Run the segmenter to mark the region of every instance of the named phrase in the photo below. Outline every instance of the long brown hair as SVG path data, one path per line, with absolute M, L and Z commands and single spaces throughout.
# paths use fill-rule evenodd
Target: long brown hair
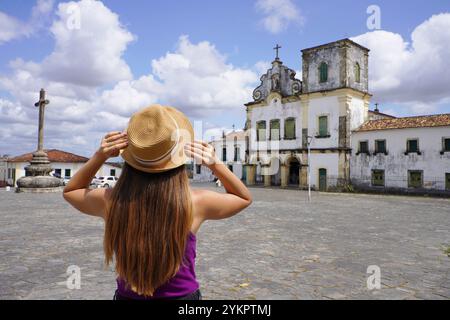
M 140 295 L 152 296 L 156 288 L 163 284 L 177 273 L 182 262 L 186 244 L 192 222 L 192 206 L 188 179 L 186 170 L 184 165 L 161 173 L 147 173 L 137 170 L 125 163 L 121 175 L 112 191 L 106 218 L 104 242 L 105 261 L 108 266 L 115 256 L 116 261 L 115 270 L 120 278 L 124 280 L 135 291 Z

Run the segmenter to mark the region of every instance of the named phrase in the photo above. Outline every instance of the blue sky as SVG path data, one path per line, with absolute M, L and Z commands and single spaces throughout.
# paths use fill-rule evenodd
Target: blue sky
M 353 0 L 331 1 L 293 1 L 300 9 L 305 21 L 302 27 L 295 26 L 284 32 L 273 34 L 266 32 L 258 23 L 261 16 L 254 8 L 256 2 L 248 0 L 229 0 L 225 1 L 195 0 L 188 1 L 174 0 L 157 1 L 139 0 L 123 1 L 104 1 L 106 6 L 120 15 L 120 20 L 130 31 L 138 36 L 138 40 L 129 46 L 124 57 L 131 67 L 134 75 L 138 76 L 147 73 L 150 67 L 150 60 L 161 56 L 174 48 L 179 36 L 186 33 L 193 42 L 206 40 L 212 42 L 222 52 L 227 54 L 231 63 L 242 66 L 251 65 L 260 60 L 269 60 L 273 58 L 273 46 L 279 42 L 283 47 L 280 52 L 283 62 L 296 70 L 300 68 L 300 49 L 308 47 L 367 32 L 366 21 L 368 15 L 365 11 L 370 4 L 380 5 L 382 16 L 382 29 L 401 34 L 408 42 L 414 28 L 434 14 L 450 11 L 450 2 L 438 0 L 428 1 L 413 0 L 406 3 L 402 0 L 375 1 Z M 37 60 L 42 59 L 53 48 L 53 40 L 50 32 L 42 32 L 38 36 L 22 39 L 3 45 L 0 63 L 3 72 L 9 61 L 19 56 L 26 60 L 30 59 Z M 34 2 L 29 0 L 1 0 L 0 10 L 23 20 L 27 19 Z
M 398 115 L 450 112 L 450 88 L 450 81 L 446 71 L 437 63 L 428 74 L 422 58 L 428 54 L 422 47 L 439 47 L 438 53 L 429 48 L 432 55 L 438 55 L 436 61 L 450 60 L 450 47 L 439 45 L 450 38 L 448 30 L 444 30 L 450 18 L 450 1 L 349 1 L 260 0 L 259 8 L 257 1 L 243 0 L 214 1 L 198 0 L 185 1 L 105 0 L 98 16 L 104 31 L 97 30 L 93 20 L 85 49 L 82 41 L 74 54 L 82 56 L 89 50 L 97 50 L 95 43 L 108 36 L 109 22 L 117 38 L 130 36 L 116 45 L 114 37 L 102 46 L 117 46 L 109 57 L 123 67 L 117 77 L 113 70 L 104 74 L 112 80 L 99 79 L 94 85 L 80 75 L 75 86 L 72 79 L 65 80 L 64 73 L 80 70 L 87 74 L 97 67 L 90 68 L 89 61 L 80 59 L 81 66 L 73 66 L 55 76 L 58 70 L 42 71 L 46 60 L 61 62 L 52 56 L 62 38 L 76 41 L 69 36 L 55 33 L 50 27 L 63 18 L 58 11 L 58 4 L 65 5 L 65 1 L 0 0 L 0 13 L 10 18 L 11 36 L 0 35 L 0 112 L 13 109 L 32 118 L 32 108 L 28 105 L 31 101 L 32 91 L 41 86 L 55 87 L 62 92 L 48 92 L 55 95 L 54 106 L 65 115 L 66 120 L 49 115 L 48 141 L 56 147 L 64 145 L 57 127 L 63 120 L 69 125 L 74 108 L 90 110 L 101 115 L 103 120 L 121 123 L 134 108 L 126 109 L 98 104 L 110 101 L 111 105 L 131 92 L 143 95 L 139 103 L 146 98 L 162 103 L 189 100 L 185 110 L 193 120 L 204 120 L 206 128 L 215 127 L 215 133 L 234 124 L 240 129 L 245 121 L 244 103 L 251 100 L 251 89 L 257 85 L 262 66 L 266 66 L 274 57 L 273 47 L 277 43 L 281 44 L 280 56 L 283 62 L 292 69 L 301 70 L 301 49 L 349 37 L 357 37 L 363 45 L 371 45 L 373 84 L 369 83 L 374 95 L 372 102 L 381 101 L 382 109 Z M 224 73 L 231 68 L 234 73 L 229 79 L 247 78 L 239 84 L 233 84 L 228 92 L 237 97 L 208 112 L 208 103 L 215 103 L 213 96 L 222 96 L 221 92 L 211 85 L 204 89 L 208 92 L 201 102 L 192 101 L 204 93 L 193 91 L 192 96 L 167 92 L 177 86 L 176 77 L 168 72 L 165 79 L 159 79 L 154 69 L 173 65 L 192 53 L 191 59 L 219 65 L 210 72 Z M 91 124 L 88 128 L 74 125 L 73 129 L 80 134 L 71 144 L 72 150 L 87 155 L 94 147 L 89 136 L 99 137 L 100 129 Z M 367 30 L 367 7 L 373 4 L 379 6 L 381 13 L 381 31 Z M 276 18 L 283 25 L 277 31 L 262 24 L 265 18 L 272 17 L 277 6 L 286 6 Z M 421 82 L 437 78 L 441 82 L 419 90 L 413 89 Z M 0 153 L 19 153 L 16 139 L 9 144 Z M 9 130 L 33 131 L 18 120 Z M 32 26 L 32 31 L 15 32 L 14 23 Z M 391 51 L 399 53 L 391 68 L 385 69 Z M 23 90 L 19 90 L 24 73 L 35 79 L 36 85 L 29 81 L 23 84 Z M 390 69 L 407 70 L 411 75 L 388 74 Z M 10 124 L 17 120 L 10 116 L 1 118 L 0 122 Z M 159 88 L 147 96 L 144 88 L 153 85 Z M 202 79 L 199 75 L 186 74 L 182 79 Z M 180 83 L 180 91 L 186 92 L 193 88 Z M 39 19 L 32 19 L 32 10 L 39 10 Z M 94 15 L 85 15 L 83 10 L 81 18 L 96 20 Z M 114 24 L 112 15 L 117 15 L 121 24 Z M 421 80 L 410 80 L 414 76 L 423 73 Z M 412 33 L 419 29 L 414 43 Z M 122 81 L 126 81 L 120 89 L 116 86 Z M 223 76 L 218 83 L 224 87 Z M 83 130 L 90 132 L 90 136 L 83 134 Z M 3 138 L 12 136 L 3 132 Z M 75 123 L 84 122 L 81 117 Z M 296 12 L 289 16 L 286 11 Z M 174 61 L 172 54 L 178 55 Z

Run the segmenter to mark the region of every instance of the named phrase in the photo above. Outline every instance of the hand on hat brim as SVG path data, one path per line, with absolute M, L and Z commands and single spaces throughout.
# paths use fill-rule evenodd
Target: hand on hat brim
M 115 157 L 119 156 L 120 150 L 126 148 L 128 145 L 128 140 L 127 133 L 125 132 L 114 131 L 106 134 L 102 140 L 99 148 L 97 152 L 104 156 L 106 158 Z
M 194 140 L 194 142 L 189 142 L 185 144 L 184 149 L 187 156 L 195 159 L 198 163 L 203 164 L 207 166 L 210 166 L 219 162 L 217 158 L 213 147 L 207 143 L 199 140 Z

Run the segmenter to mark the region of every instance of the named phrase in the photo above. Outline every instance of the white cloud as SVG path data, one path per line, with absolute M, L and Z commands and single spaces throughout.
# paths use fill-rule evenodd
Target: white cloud
M 5 142 L 1 144 L 10 154 L 34 150 L 36 143 L 37 121 L 38 109 L 34 107 L 41 87 L 46 89 L 50 103 L 46 108 L 45 119 L 45 147 L 61 147 L 66 150 L 77 151 L 82 154 L 92 151 L 102 134 L 109 130 L 123 129 L 124 124 L 123 117 L 107 111 L 108 106 L 102 104 L 102 88 L 110 83 L 115 84 L 132 78 L 128 64 L 122 59 L 122 55 L 133 36 L 120 23 L 117 15 L 104 6 L 100 1 L 84 0 L 79 2 L 60 3 L 57 10 L 57 16 L 51 27 L 55 40 L 55 47 L 52 53 L 39 62 L 16 59 L 10 62 L 11 73 L 0 75 L 0 88 L 14 98 L 10 100 L 0 99 L 0 139 Z M 68 29 L 66 22 L 68 5 L 78 5 L 82 20 L 81 29 Z M 39 14 L 46 11 L 48 2 L 40 1 L 33 11 L 31 20 L 38 19 Z M 93 140 L 95 144 L 86 143 Z
M 268 69 L 272 68 L 271 67 L 271 63 L 268 61 L 258 61 L 255 65 L 255 69 L 258 74 L 258 75 L 262 75 L 266 73 L 267 73 Z
M 29 119 L 22 106 L 21 107 L 18 103 L 14 103 L 10 101 L 3 99 L 0 98 L 0 123 L 10 123 L 14 122 L 21 123 L 26 123 Z
M 255 5 L 257 11 L 262 13 L 264 17 L 260 21 L 260 22 L 266 30 L 273 34 L 276 34 L 286 30 L 291 24 L 303 25 L 305 19 L 301 14 L 299 10 L 292 0 L 258 0 Z
M 160 85 L 151 74 L 147 76 L 143 76 L 136 80 L 126 81 L 121 81 L 115 85 L 112 89 L 103 91 L 100 98 L 100 105 L 105 106 L 112 112 L 118 115 L 124 116 L 128 116 L 139 109 L 147 106 L 158 101 L 157 95 L 160 90 L 161 92 Z
M 55 39 L 55 49 L 42 63 L 41 73 L 43 77 L 53 81 L 66 82 L 83 86 L 99 86 L 126 79 L 131 79 L 132 75 L 129 67 L 122 57 L 127 45 L 134 39 L 133 35 L 122 26 L 117 15 L 111 11 L 101 1 L 83 0 L 79 2 L 60 3 L 57 10 L 58 20 L 54 21 L 51 31 Z M 70 9 L 74 4 L 79 8 L 80 16 L 80 28 L 69 28 L 68 23 L 73 13 Z
M 29 21 L 24 22 L 10 16 L 5 13 L 0 11 L 0 45 L 6 42 L 25 36 L 29 36 L 39 31 L 43 26 L 45 21 L 47 20 L 48 16 L 52 9 L 53 5 L 53 0 L 38 0 L 36 4 L 32 9 L 31 16 Z
M 22 34 L 21 27 L 21 22 L 14 18 L 2 12 L 0 12 L 0 44 L 11 40 L 18 37 Z
M 411 35 L 411 43 L 407 42 L 401 35 L 386 31 L 374 31 L 352 38 L 356 42 L 371 49 L 369 56 L 369 80 L 370 90 L 374 95 L 374 99 L 380 102 L 386 102 L 397 103 L 403 106 L 408 105 L 412 113 L 424 113 L 436 111 L 436 105 L 442 104 L 445 100 L 450 98 L 450 74 L 447 70 L 450 59 L 450 13 L 442 13 L 431 17 L 415 28 Z
M 222 54 L 210 43 L 205 41 L 195 44 L 190 42 L 189 38 L 185 35 L 180 37 L 174 52 L 168 52 L 162 57 L 152 60 L 152 72 L 135 80 L 128 80 L 119 82 L 110 90 L 104 91 L 101 96 L 101 105 L 107 106 L 110 111 L 123 116 L 128 116 L 133 112 L 152 103 L 161 103 L 175 106 L 190 116 L 204 118 L 214 113 L 226 111 L 231 112 L 242 109 L 242 105 L 251 97 L 251 93 L 258 78 L 258 74 L 254 70 L 238 68 L 226 62 L 226 56 Z
M 152 70 L 158 82 L 153 92 L 160 100 L 172 105 L 178 106 L 189 115 L 202 117 L 206 116 L 212 112 L 223 111 L 231 109 L 242 108 L 242 104 L 248 100 L 259 76 L 253 70 L 234 67 L 232 64 L 226 63 L 226 57 L 219 52 L 211 43 L 204 41 L 197 44 L 190 43 L 188 36 L 181 36 L 175 51 L 152 61 Z
M 50 104 L 46 107 L 45 120 L 45 147 L 58 148 L 86 155 L 95 150 L 102 135 L 107 131 L 124 129 L 131 114 L 141 108 L 154 103 L 173 105 L 188 114 L 193 120 L 224 112 L 227 116 L 238 114 L 239 120 L 245 117 L 243 103 L 247 102 L 258 79 L 258 74 L 252 69 L 238 68 L 229 63 L 226 56 L 217 50 L 214 45 L 207 41 L 192 43 L 186 35 L 180 37 L 174 50 L 152 61 L 150 73 L 134 80 L 128 67 L 122 56 L 133 37 L 129 31 L 121 25 L 118 17 L 99 1 L 83 0 L 77 3 L 80 7 L 82 20 L 80 30 L 66 29 L 66 10 L 70 3 L 60 3 L 51 30 L 55 39 L 55 49 L 40 62 L 17 59 L 9 62 L 10 74 L 0 75 L 0 88 L 14 98 L 10 100 L 0 99 L 0 138 L 3 142 L 1 153 L 18 153 L 33 150 L 36 145 L 37 119 L 38 109 L 34 107 L 41 86 L 46 89 Z M 210 124 L 207 129 L 214 128 Z

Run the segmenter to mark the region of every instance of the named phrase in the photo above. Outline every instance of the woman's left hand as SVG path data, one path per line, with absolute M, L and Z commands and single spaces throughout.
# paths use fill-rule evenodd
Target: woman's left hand
M 106 134 L 102 140 L 100 147 L 97 152 L 98 153 L 103 156 L 107 159 L 111 157 L 117 157 L 122 149 L 126 148 L 128 146 L 128 142 L 127 133 L 125 132 L 114 131 Z

